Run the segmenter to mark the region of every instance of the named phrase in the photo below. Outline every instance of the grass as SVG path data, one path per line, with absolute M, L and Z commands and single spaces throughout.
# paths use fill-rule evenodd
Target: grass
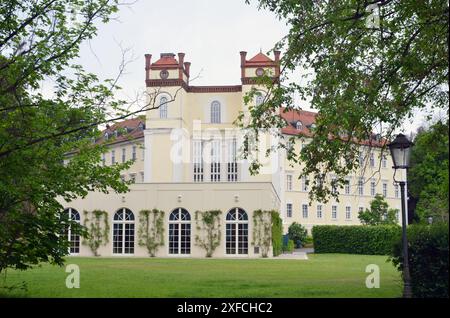
M 80 269 L 80 289 L 68 289 L 65 285 L 67 274 L 65 268 L 46 264 L 27 271 L 8 270 L 6 278 L 0 276 L 0 285 L 18 286 L 25 282 L 28 290 L 0 288 L 0 297 L 284 297 L 401 297 L 401 278 L 398 271 L 388 261 L 386 256 L 377 256 L 334 254 L 309 254 L 309 260 L 245 259 L 191 259 L 129 258 L 95 258 L 67 257 L 67 264 L 78 264 Z M 365 281 L 368 274 L 364 271 L 368 264 L 377 264 L 380 269 L 380 288 L 366 289 Z

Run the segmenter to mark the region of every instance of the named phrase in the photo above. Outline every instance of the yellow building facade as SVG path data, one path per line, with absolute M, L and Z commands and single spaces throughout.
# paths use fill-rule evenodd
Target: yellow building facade
M 367 160 L 366 169 L 348 177 L 348 186 L 340 190 L 339 202 L 332 200 L 328 203 L 308 202 L 308 181 L 298 178 L 302 169 L 300 165 L 291 166 L 283 149 L 276 150 L 268 158 L 264 155 L 266 147 L 277 145 L 281 141 L 269 133 L 262 134 L 260 154 L 255 154 L 262 164 L 259 175 L 249 174 L 249 161 L 241 158 L 242 132 L 233 124 L 241 111 L 248 116 L 243 97 L 255 87 L 260 93 L 253 102 L 261 103 L 265 93 L 264 88 L 257 85 L 255 79 L 264 74 L 269 74 L 278 82 L 280 53 L 275 50 L 273 59 L 261 53 L 249 59 L 246 52 L 240 52 L 241 84 L 230 86 L 190 86 L 190 63 L 185 61 L 185 53 L 163 53 L 154 63 L 150 54 L 145 56 L 145 71 L 148 105 L 148 110 L 144 118 L 129 120 L 107 128 L 103 133 L 103 142 L 115 134 L 115 141 L 108 144 L 108 152 L 104 155 L 103 164 L 112 164 L 133 159 L 133 165 L 123 173 L 124 180 L 134 180 L 127 194 L 91 193 L 85 198 L 63 203 L 74 219 L 83 222 L 83 211 L 102 210 L 107 212 L 111 226 L 109 243 L 98 249 L 101 256 L 147 256 L 146 248 L 138 245 L 139 211 L 155 208 L 164 211 L 164 245 L 157 250 L 156 257 L 203 257 L 206 252 L 196 244 L 195 237 L 199 234 L 194 217 L 196 211 L 221 210 L 220 223 L 220 243 L 214 252 L 213 257 L 261 257 L 261 252 L 253 237 L 253 210 L 278 210 L 283 221 L 284 233 L 294 221 L 303 225 L 310 231 L 315 224 L 359 224 L 358 211 L 368 207 L 376 193 L 384 195 L 391 208 L 400 208 L 400 190 L 394 185 L 391 158 L 381 153 L 381 148 L 361 146 L 361 160 Z M 289 125 L 281 131 L 287 136 L 308 132 L 314 123 L 315 114 L 304 110 L 282 114 Z M 71 254 L 87 256 L 93 254 L 86 246 L 72 243 Z M 298 152 L 309 138 L 303 138 L 293 145 Z M 118 126 L 128 132 L 127 138 L 120 138 L 116 133 Z

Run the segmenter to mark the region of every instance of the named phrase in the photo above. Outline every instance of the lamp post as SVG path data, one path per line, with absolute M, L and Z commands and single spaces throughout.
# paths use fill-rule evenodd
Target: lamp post
M 411 283 L 408 254 L 407 229 L 406 211 L 405 204 L 405 181 L 396 181 L 394 177 L 394 181 L 400 185 L 401 195 L 402 223 L 402 234 L 403 256 L 403 271 L 404 285 L 403 298 L 411 298 L 412 296 Z M 393 169 L 403 169 L 407 170 L 409 167 L 410 152 L 413 144 L 403 134 L 399 134 L 388 146 L 390 150 L 393 162 Z

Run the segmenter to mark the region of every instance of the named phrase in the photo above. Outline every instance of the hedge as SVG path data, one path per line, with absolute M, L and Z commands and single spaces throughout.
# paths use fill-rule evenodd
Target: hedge
M 348 226 L 322 225 L 313 227 L 312 231 L 314 250 L 315 253 L 338 253 L 355 254 L 378 255 L 391 255 L 394 243 L 401 237 L 401 227 L 394 225 L 384 225 L 372 226 L 360 225 Z
M 413 225 L 409 226 L 407 231 L 408 245 L 408 255 L 413 296 L 423 298 L 449 298 L 448 290 L 449 278 L 448 272 L 449 266 L 449 232 L 448 223 L 441 223 L 430 225 Z M 394 245 L 392 261 L 401 272 L 403 268 L 402 243 L 400 238 Z
M 277 256 L 281 254 L 282 252 L 282 235 L 283 237 L 282 230 L 283 232 L 282 220 L 279 215 L 280 214 L 276 211 L 272 211 L 271 215 L 272 223 L 272 240 L 273 252 L 273 256 Z

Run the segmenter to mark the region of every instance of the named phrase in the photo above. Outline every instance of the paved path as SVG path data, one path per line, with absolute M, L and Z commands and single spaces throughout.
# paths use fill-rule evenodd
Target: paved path
M 301 260 L 308 260 L 307 254 L 305 252 L 301 251 L 295 251 L 292 253 L 284 253 L 274 258 L 275 259 L 284 259 Z

